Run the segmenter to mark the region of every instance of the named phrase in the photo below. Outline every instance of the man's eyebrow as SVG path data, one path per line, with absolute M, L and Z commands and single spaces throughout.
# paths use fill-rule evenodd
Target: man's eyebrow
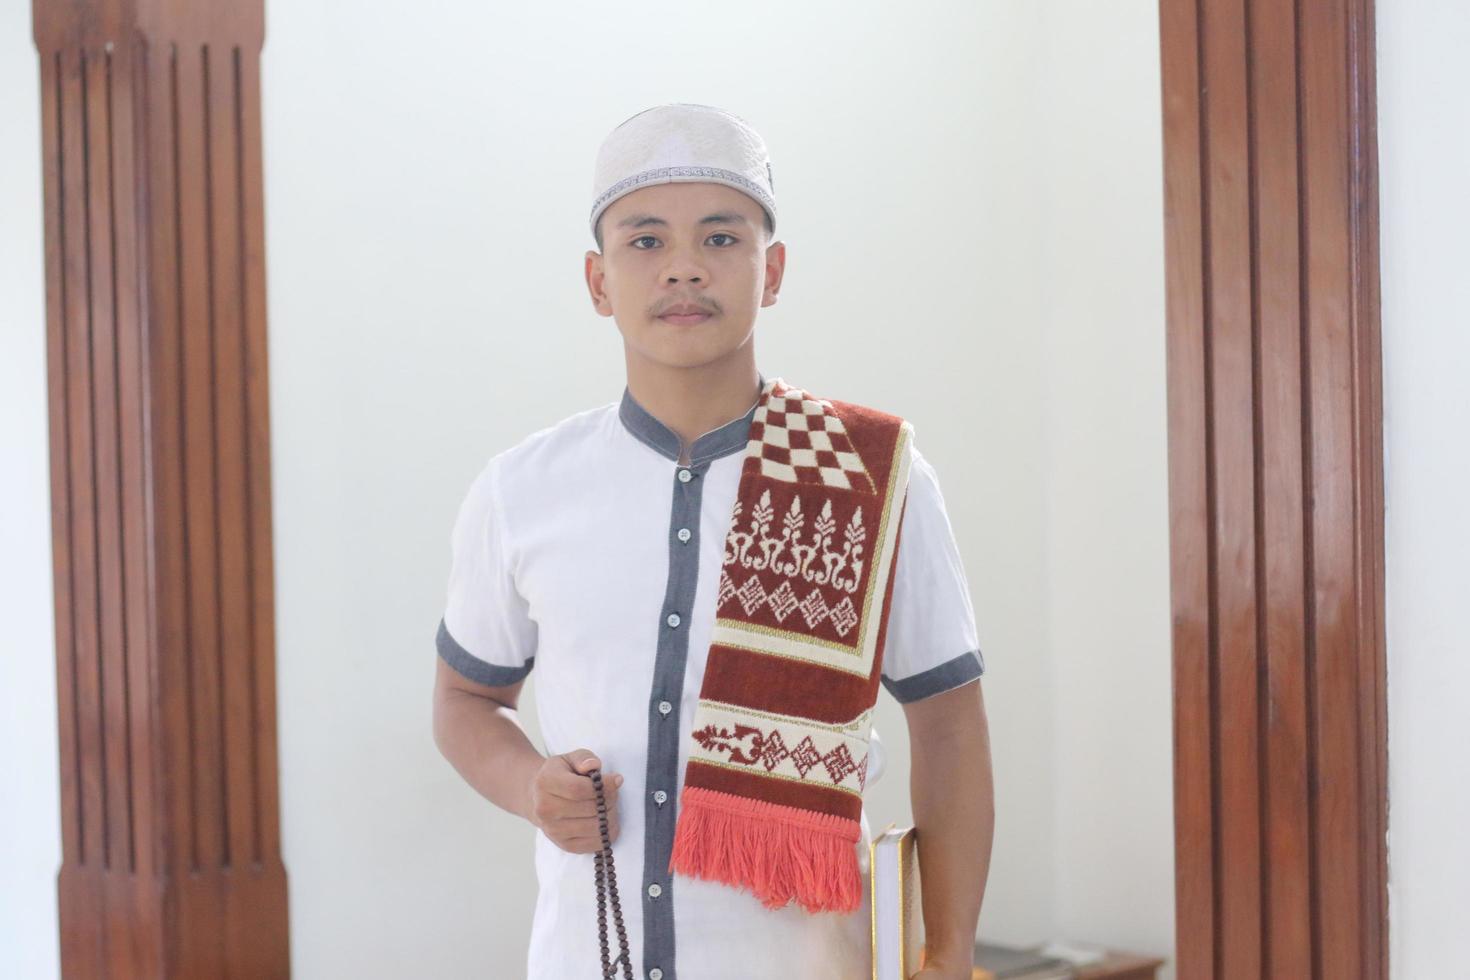
M 639 228 L 649 226 L 667 226 L 668 222 L 657 216 L 645 214 L 634 214 L 626 217 L 618 223 L 618 228 Z M 748 219 L 742 214 L 735 212 L 720 212 L 708 215 L 699 220 L 699 224 L 703 225 L 716 224 L 749 224 Z

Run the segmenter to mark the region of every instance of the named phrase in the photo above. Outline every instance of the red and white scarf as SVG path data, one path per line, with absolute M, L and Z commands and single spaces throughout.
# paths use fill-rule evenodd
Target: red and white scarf
M 873 708 L 877 698 L 895 563 L 911 465 L 912 426 L 901 418 L 851 403 L 821 399 L 776 377 L 765 384 L 752 424 L 725 548 L 709 657 L 696 710 L 669 871 L 749 889 L 770 909 L 796 902 L 810 911 L 853 912 L 863 899 L 857 852 Z

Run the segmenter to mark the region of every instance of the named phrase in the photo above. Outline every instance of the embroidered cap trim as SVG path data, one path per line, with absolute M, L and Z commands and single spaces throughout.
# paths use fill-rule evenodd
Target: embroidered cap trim
M 774 222 L 776 211 L 774 199 L 764 187 L 744 175 L 732 170 L 702 166 L 673 166 L 649 169 L 619 180 L 597 197 L 589 213 L 589 220 L 594 226 L 599 212 L 613 200 L 644 184 L 655 182 L 672 182 L 691 179 L 703 179 L 732 185 L 753 197 L 766 209 Z

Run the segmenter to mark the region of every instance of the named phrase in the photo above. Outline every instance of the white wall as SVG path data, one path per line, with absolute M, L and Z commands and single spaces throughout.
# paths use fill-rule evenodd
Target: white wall
M 1463 942 L 1470 916 L 1470 782 L 1466 751 L 1470 744 L 1470 712 L 1465 711 L 1470 669 L 1463 612 L 1470 589 L 1470 515 L 1465 488 L 1470 478 L 1470 403 L 1466 380 L 1470 359 L 1470 253 L 1465 234 L 1470 225 L 1470 128 L 1470 71 L 1463 54 L 1470 45 L 1470 9 L 1461 4 L 1422 2 L 1378 5 L 1377 28 L 1384 396 L 1389 770 L 1389 878 L 1391 975 L 1402 978 L 1458 975 L 1465 969 Z
M 531 430 L 621 394 L 621 349 L 613 323 L 592 314 L 581 280 L 592 157 L 606 130 L 637 110 L 661 101 L 711 102 L 746 116 L 771 144 L 789 266 L 780 304 L 761 312 L 758 359 L 766 373 L 907 415 L 939 473 L 969 572 L 985 655 L 1000 815 L 981 935 L 1030 943 L 1058 933 L 1168 954 L 1172 943 L 1160 178 L 1156 5 L 1138 0 L 1094 12 L 1087 3 L 752 4 L 716 22 L 686 4 L 644 4 L 638 16 L 587 1 L 556 13 L 466 4 L 409 17 L 400 4 L 271 3 L 263 67 L 283 833 L 291 890 L 293 968 L 298 977 L 474 976 L 498 956 L 518 963 L 533 907 L 532 829 L 477 798 L 435 752 L 428 727 L 434 629 L 443 599 L 452 511 L 485 457 Z M 27 657 L 0 660 L 7 691 L 25 691 L 25 711 L 5 714 L 0 769 L 20 768 L 36 791 L 3 811 L 6 860 L 0 893 L 0 974 L 54 974 L 55 777 L 35 63 L 25 0 L 0 0 L 5 92 L 0 179 L 4 338 L 6 460 L 23 478 L 0 485 L 0 511 L 19 543 L 5 563 L 7 620 Z M 868 800 L 875 826 L 907 818 L 907 741 L 901 708 L 884 696 L 876 721 L 893 766 Z M 534 737 L 534 697 L 522 699 Z
M 1157 3 L 1100 4 L 1084 0 L 1043 3 L 1047 55 L 1039 71 L 1045 103 L 1044 253 L 1037 267 L 1048 302 L 1047 382 L 1047 591 L 1055 720 L 1055 928 L 1060 934 L 1171 957 L 1174 944 L 1172 694 L 1169 622 L 1167 459 L 1161 109 Z M 1160 976 L 1173 977 L 1172 961 Z

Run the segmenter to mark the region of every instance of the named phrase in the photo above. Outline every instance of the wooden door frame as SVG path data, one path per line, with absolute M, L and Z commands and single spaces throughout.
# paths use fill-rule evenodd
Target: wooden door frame
M 57 877 L 61 974 L 84 978 L 270 976 L 289 975 L 287 883 L 280 850 L 259 65 L 265 27 L 262 0 L 78 0 L 68 3 L 34 0 L 33 31 L 39 57 L 62 864 Z
M 1180 980 L 1233 980 L 1238 977 L 1387 978 L 1386 817 L 1387 768 L 1383 594 L 1383 506 L 1374 0 L 1160 0 L 1164 144 L 1172 631 L 1174 704 L 1177 951 Z

